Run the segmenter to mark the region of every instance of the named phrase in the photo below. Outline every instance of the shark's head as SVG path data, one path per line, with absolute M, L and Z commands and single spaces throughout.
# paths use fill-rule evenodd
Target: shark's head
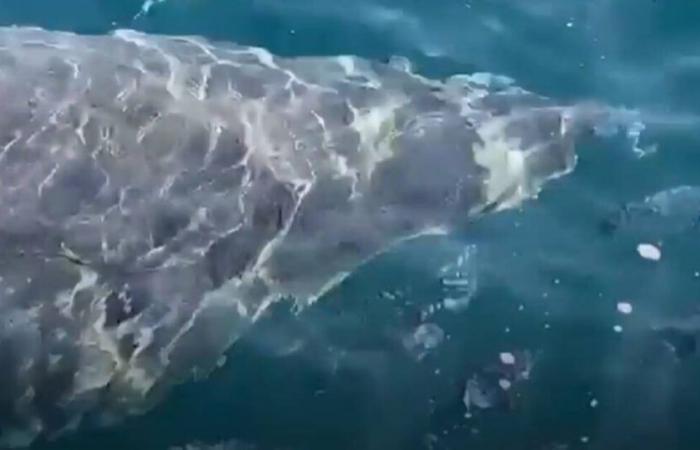
M 392 144 L 395 156 L 379 164 L 372 177 L 372 199 L 386 207 L 408 210 L 411 217 L 418 222 L 449 226 L 451 221 L 473 214 L 511 207 L 538 194 L 545 182 L 571 171 L 576 163 L 575 141 L 577 136 L 602 118 L 603 112 L 594 106 L 578 107 L 555 106 L 545 99 L 520 90 L 475 94 L 473 90 L 464 90 L 461 96 L 434 94 L 430 101 L 419 97 L 397 112 L 396 131 Z

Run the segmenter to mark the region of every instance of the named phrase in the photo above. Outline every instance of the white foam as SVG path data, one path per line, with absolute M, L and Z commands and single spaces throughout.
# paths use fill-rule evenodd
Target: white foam
M 617 311 L 621 313 L 627 315 L 632 313 L 633 309 L 632 305 L 630 303 L 626 302 L 619 302 L 617 305 Z
M 512 353 L 508 352 L 504 352 L 500 353 L 499 357 L 502 363 L 506 365 L 514 365 L 515 363 L 515 357 Z
M 653 261 L 659 261 L 661 258 L 661 250 L 656 246 L 652 244 L 646 243 L 642 243 L 637 246 L 637 251 L 640 256 L 645 259 Z
M 153 7 L 157 5 L 165 2 L 167 0 L 145 0 L 141 7 L 140 11 L 137 14 L 134 18 L 135 19 L 139 18 L 140 17 L 149 13 Z

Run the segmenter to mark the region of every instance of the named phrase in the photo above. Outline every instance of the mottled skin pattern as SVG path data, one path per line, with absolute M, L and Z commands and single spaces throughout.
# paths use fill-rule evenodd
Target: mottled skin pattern
M 259 49 L 212 43 L 196 38 L 168 38 L 127 32 L 91 37 L 26 28 L 0 28 L 0 386 L 0 435 L 3 443 L 26 444 L 42 433 L 49 436 L 73 424 L 87 411 L 98 411 L 109 417 L 142 411 L 179 380 L 212 369 L 220 355 L 270 303 L 280 296 L 294 296 L 301 303 L 311 301 L 368 258 L 400 240 L 436 229 L 446 230 L 465 217 L 511 205 L 534 193 L 547 178 L 571 170 L 574 161 L 567 109 L 551 107 L 546 100 L 510 86 L 498 89 L 462 76 L 442 82 L 427 80 L 395 65 L 384 65 L 350 57 L 281 59 Z

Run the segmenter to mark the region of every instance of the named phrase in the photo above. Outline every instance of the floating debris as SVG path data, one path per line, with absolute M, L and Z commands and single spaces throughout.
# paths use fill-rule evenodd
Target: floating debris
M 617 305 L 617 310 L 622 314 L 623 314 L 627 315 L 632 313 L 633 309 L 632 305 L 630 303 L 626 302 L 619 302 Z
M 499 380 L 499 385 L 502 389 L 507 391 L 508 390 L 512 387 L 512 383 L 508 380 L 503 378 Z
M 594 398 L 590 401 L 590 407 L 592 408 L 596 408 L 598 405 L 598 400 Z
M 642 243 L 637 246 L 637 251 L 639 255 L 643 258 L 648 260 L 657 261 L 661 259 L 661 250 L 657 247 L 655 245 L 646 243 Z
M 616 333 L 621 333 L 623 331 L 623 327 L 619 325 L 615 325 L 614 324 L 613 329 Z
M 499 356 L 502 363 L 508 365 L 514 365 L 515 363 L 515 357 L 512 353 L 508 352 L 501 352 Z

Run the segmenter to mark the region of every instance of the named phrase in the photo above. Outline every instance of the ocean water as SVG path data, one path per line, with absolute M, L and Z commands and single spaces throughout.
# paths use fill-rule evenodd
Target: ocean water
M 578 449 L 700 449 L 700 362 L 695 347 L 700 328 L 700 249 L 698 221 L 700 213 L 700 3 L 684 0 L 479 0 L 463 1 L 357 0 L 346 4 L 329 0 L 64 0 L 0 0 L 0 25 L 30 25 L 86 33 L 105 33 L 116 28 L 132 28 L 152 33 L 200 35 L 264 48 L 287 56 L 351 54 L 382 61 L 397 55 L 408 57 L 418 73 L 440 78 L 457 73 L 488 72 L 510 76 L 521 86 L 564 103 L 591 99 L 635 111 L 644 130 L 584 138 L 575 172 L 548 184 L 542 194 L 518 208 L 486 216 L 449 236 L 420 238 L 393 248 L 359 269 L 312 307 L 299 313 L 281 302 L 228 352 L 225 364 L 206 379 L 181 385 L 150 412 L 104 428 L 83 427 L 55 441 L 36 443 L 32 448 L 49 450 L 126 449 L 138 450 L 251 448 L 308 450 L 479 449 L 529 450 Z M 651 244 L 662 254 L 658 260 L 641 257 L 638 245 Z

